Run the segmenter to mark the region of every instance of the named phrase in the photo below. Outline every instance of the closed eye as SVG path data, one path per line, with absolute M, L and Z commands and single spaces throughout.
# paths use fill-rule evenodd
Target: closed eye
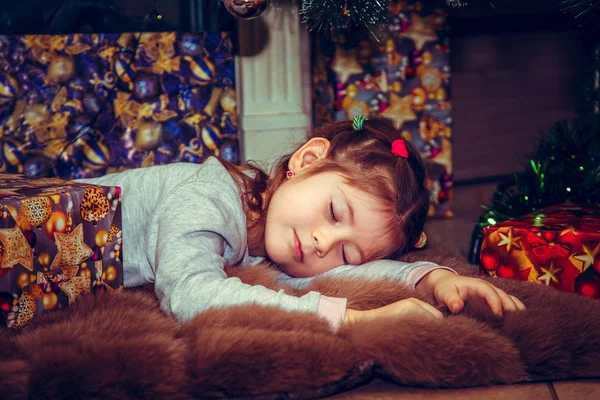
M 338 222 L 338 220 L 335 214 L 333 207 L 333 204 L 330 200 L 329 206 L 330 212 L 332 219 L 334 222 Z

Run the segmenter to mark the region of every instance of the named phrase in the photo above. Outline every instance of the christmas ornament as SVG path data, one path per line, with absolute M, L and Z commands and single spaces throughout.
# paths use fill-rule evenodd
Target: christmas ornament
M 499 264 L 499 256 L 497 252 L 490 248 L 484 248 L 481 253 L 481 261 L 482 265 L 486 270 L 491 271 L 496 270 Z
M 230 14 L 237 18 L 243 19 L 247 19 L 247 20 L 259 17 L 266 9 L 268 5 L 268 0 L 222 0 L 225 7 Z
M 148 150 L 155 148 L 162 140 L 162 126 L 160 123 L 152 121 L 146 121 L 141 123 L 138 127 L 135 137 L 135 147 L 139 149 Z
M 4 248 L 4 253 L 2 258 L 0 268 L 13 268 L 16 264 L 20 264 L 33 273 L 33 252 L 26 239 L 18 226 L 15 227 L 6 229 L 0 229 L 0 241 Z
M 83 156 L 82 162 L 83 166 L 91 170 L 100 170 L 106 167 L 110 159 L 110 151 L 104 140 L 100 139 L 96 140 L 91 139 L 84 142 L 82 146 L 82 150 Z
M 42 304 L 44 308 L 44 309 L 48 310 L 53 309 L 56 305 L 58 301 L 58 298 L 55 292 L 50 292 L 49 293 L 45 293 L 42 297 Z
M 59 54 L 51 57 L 51 60 L 47 72 L 47 80 L 52 83 L 64 84 L 70 81 L 73 76 L 75 72 L 75 66 L 73 58 L 71 56 L 64 54 Z
M 51 265 L 50 269 L 53 270 L 59 268 L 78 265 L 93 255 L 93 251 L 83 240 L 83 225 L 79 224 L 71 233 L 67 234 L 56 232 L 55 235 L 55 242 L 58 252 Z
M 80 203 L 80 211 L 82 219 L 87 222 L 93 222 L 95 223 L 104 219 L 110 210 L 110 204 L 108 199 L 101 189 L 95 188 L 86 188 L 85 193 Z
M 68 296 L 69 305 L 73 304 L 77 299 L 80 295 L 91 292 L 91 286 L 89 277 L 83 276 L 78 276 L 63 282 L 60 282 L 58 285 L 61 291 L 63 291 Z
M 416 13 L 411 13 L 411 25 L 405 32 L 401 32 L 398 36 L 409 39 L 413 41 L 417 50 L 421 51 L 427 42 L 438 41 L 438 37 L 433 28 L 434 27 Z
M 113 224 L 112 223 L 108 233 L 107 240 L 108 243 L 112 242 L 112 240 L 116 237 L 117 237 L 121 230 L 120 229 L 120 228 Z
M 417 118 L 412 108 L 413 96 L 407 96 L 402 98 L 394 93 L 391 93 L 390 98 L 390 106 L 380 115 L 383 117 L 389 119 L 393 121 L 396 129 L 400 129 L 405 121 L 413 121 Z
M 192 33 L 185 33 L 181 38 L 179 44 L 182 55 L 194 57 L 201 55 L 203 53 L 204 49 L 200 35 Z
M 26 325 L 30 322 L 34 315 L 36 310 L 36 304 L 35 300 L 32 295 L 26 292 L 23 292 L 20 297 L 18 303 L 18 312 L 16 315 L 16 319 L 9 316 L 7 326 L 14 329 L 18 329 Z
M 356 58 L 354 50 L 345 50 L 339 46 L 336 46 L 335 56 L 332 64 L 331 69 L 335 72 L 337 76 L 338 82 L 345 83 L 347 82 L 350 76 L 363 73 L 363 69 L 358 62 Z
M 101 229 L 96 232 L 95 238 L 95 242 L 98 247 L 102 247 L 105 246 L 108 241 L 108 233 L 105 229 Z
M 161 92 L 160 80 L 158 76 L 154 74 L 146 72 L 139 72 L 135 78 L 133 85 L 134 89 L 133 90 L 134 95 L 140 100 L 143 101 L 150 100 L 159 96 Z
M 43 196 L 36 196 L 20 200 L 21 210 L 27 221 L 27 222 L 33 226 L 39 226 L 45 223 L 49 218 L 52 212 L 52 202 L 50 198 Z
M 441 87 L 442 83 L 443 83 L 441 73 L 437 68 L 431 67 L 427 67 L 420 70 L 419 74 L 423 88 L 428 92 L 434 92 Z
M 56 210 L 52 212 L 49 218 L 46 222 L 44 226 L 44 230 L 49 239 L 54 240 L 54 236 L 55 232 L 64 233 L 67 228 L 67 216 L 62 210 Z

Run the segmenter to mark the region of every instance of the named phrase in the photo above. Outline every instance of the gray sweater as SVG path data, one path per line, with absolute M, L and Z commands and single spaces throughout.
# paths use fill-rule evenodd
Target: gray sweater
M 182 322 L 209 308 L 253 303 L 276 306 L 288 310 L 318 313 L 321 294 L 311 292 L 299 298 L 258 286 L 245 285 L 237 278 L 228 278 L 223 270 L 226 265 L 252 265 L 262 260 L 248 255 L 246 221 L 239 188 L 232 177 L 216 158 L 209 158 L 202 164 L 181 163 L 130 170 L 97 178 L 81 180 L 90 183 L 109 186 L 120 186 L 123 194 L 122 209 L 123 227 L 124 285 L 130 287 L 153 283 L 163 311 L 172 314 Z M 327 273 L 346 277 L 357 276 L 369 278 L 391 278 L 404 282 L 411 271 L 413 277 L 410 283 L 414 285 L 419 276 L 439 266 L 425 262 L 409 264 L 392 261 L 379 261 L 356 267 L 343 266 Z M 282 279 L 293 284 L 294 280 L 282 275 Z M 296 281 L 300 285 L 309 282 L 305 279 Z

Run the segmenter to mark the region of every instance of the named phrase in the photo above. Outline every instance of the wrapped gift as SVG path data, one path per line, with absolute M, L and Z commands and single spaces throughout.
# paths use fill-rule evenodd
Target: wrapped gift
M 488 275 L 529 281 L 554 287 L 561 290 L 575 292 L 588 296 L 600 298 L 600 206 L 588 205 L 562 204 L 542 209 L 522 217 L 502 222 L 484 229 L 484 237 L 480 256 L 481 270 Z
M 18 175 L 0 174 L 0 323 L 12 328 L 22 328 L 36 315 L 72 304 L 82 293 L 111 291 L 122 286 L 122 245 L 120 188 L 99 186 L 72 182 L 53 178 L 33 179 Z

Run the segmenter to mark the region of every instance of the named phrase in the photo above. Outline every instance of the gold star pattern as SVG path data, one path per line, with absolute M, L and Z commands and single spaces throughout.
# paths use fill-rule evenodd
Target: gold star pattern
M 0 229 L 0 240 L 2 243 L 4 248 L 4 252 L 1 263 L 1 268 L 12 268 L 17 264 L 21 264 L 30 271 L 33 272 L 33 252 L 27 240 L 18 226 L 7 229 Z
M 66 281 L 62 282 L 58 284 L 59 288 L 67 295 L 69 300 L 69 304 L 73 304 L 81 294 L 88 293 L 91 291 L 90 277 L 82 276 L 78 276 Z
M 338 46 L 336 46 L 336 52 L 331 69 L 335 72 L 340 83 L 346 83 L 351 75 L 363 73 L 363 69 L 358 62 L 356 58 L 355 54 L 353 50 L 345 50 Z
M 516 250 L 520 250 L 522 249 L 519 243 L 521 239 L 521 237 L 520 236 L 516 237 L 513 238 L 513 233 L 512 229 L 509 229 L 507 233 L 508 234 L 506 234 L 499 232 L 499 237 L 500 235 L 501 239 L 498 244 L 498 247 L 505 246 L 506 246 L 506 249 L 507 253 L 510 253 L 511 248 L 518 249 Z
M 78 265 L 94 254 L 93 251 L 83 240 L 83 225 L 80 223 L 71 233 L 67 234 L 55 232 L 55 242 L 58 252 L 51 265 L 50 270 L 54 269 Z
M 401 97 L 391 92 L 390 102 L 390 106 L 380 115 L 385 118 L 390 119 L 394 122 L 396 129 L 400 129 L 405 121 L 412 121 L 416 120 L 416 116 L 412 108 L 413 96 L 409 96 Z
M 546 286 L 550 286 L 550 283 L 553 282 L 558 283 L 559 281 L 557 277 L 558 273 L 562 271 L 563 270 L 559 268 L 555 268 L 554 264 L 555 263 L 551 262 L 549 268 L 540 267 L 540 268 L 543 273 L 543 274 L 538 277 L 537 280 L 541 282 L 543 281 L 546 285 Z
M 409 39 L 413 41 L 417 50 L 421 51 L 426 43 L 432 41 L 436 41 L 438 37 L 434 30 L 432 25 L 428 23 L 425 19 L 421 18 L 418 14 L 413 13 L 411 16 L 411 24 L 409 28 L 404 32 L 400 33 L 400 36 Z
M 600 253 L 600 241 L 592 249 L 592 245 L 589 246 L 583 245 L 583 253 L 574 254 L 569 257 L 572 264 L 581 272 L 583 272 L 592 265 L 593 265 L 595 256 Z

